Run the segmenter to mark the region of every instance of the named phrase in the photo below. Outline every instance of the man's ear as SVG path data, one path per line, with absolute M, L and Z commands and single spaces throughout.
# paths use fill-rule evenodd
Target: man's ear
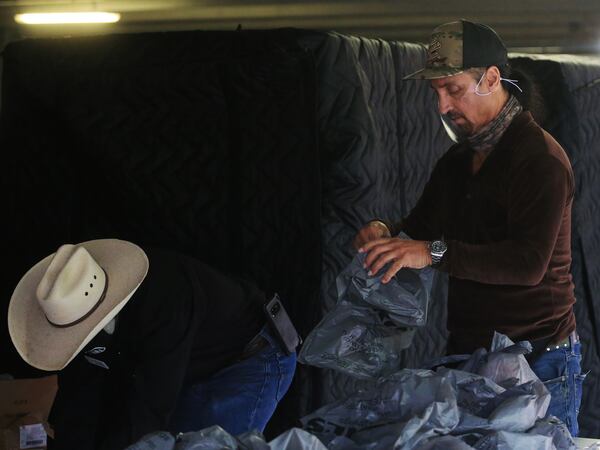
M 497 66 L 490 66 L 487 71 L 485 81 L 490 93 L 498 89 L 500 85 L 501 81 L 501 77 L 500 72 Z

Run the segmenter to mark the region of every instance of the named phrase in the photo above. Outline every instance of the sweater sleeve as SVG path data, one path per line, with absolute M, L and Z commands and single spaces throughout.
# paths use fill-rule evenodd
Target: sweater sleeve
M 455 277 L 488 284 L 533 286 L 539 284 L 546 272 L 563 220 L 570 220 L 569 213 L 574 191 L 572 173 L 562 162 L 550 154 L 531 158 L 520 165 L 513 174 L 508 194 L 507 239 L 499 242 L 478 245 L 455 241 L 448 241 L 448 250 L 439 268 Z

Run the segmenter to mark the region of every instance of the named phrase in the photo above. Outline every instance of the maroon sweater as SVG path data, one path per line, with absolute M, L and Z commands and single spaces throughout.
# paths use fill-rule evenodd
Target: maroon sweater
M 477 173 L 473 175 L 471 169 L 473 150 L 464 145 L 453 146 L 438 162 L 416 206 L 402 223 L 392 227 L 395 233 L 401 229 L 414 239 L 423 240 L 444 239 L 449 247 L 438 269 L 449 273 L 448 310 L 451 352 L 471 352 L 478 347 L 489 347 L 494 329 L 516 340 L 550 339 L 553 343 L 560 341 L 575 329 L 574 304 L 574 288 L 569 270 L 571 262 L 571 212 L 574 190 L 573 172 L 567 156 L 559 144 L 534 121 L 529 112 L 523 112 L 515 118 Z

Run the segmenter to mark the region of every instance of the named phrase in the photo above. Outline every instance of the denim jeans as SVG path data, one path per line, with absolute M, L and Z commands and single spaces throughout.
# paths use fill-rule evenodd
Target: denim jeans
M 551 395 L 551 400 L 547 414 L 555 416 L 562 420 L 567 426 L 573 437 L 578 436 L 578 425 L 577 418 L 582 397 L 582 384 L 586 375 L 581 373 L 581 344 L 577 342 L 566 347 L 544 352 L 531 364 L 531 368 L 545 385 Z
M 171 421 L 171 431 L 175 433 L 181 432 L 196 431 L 214 425 L 219 425 L 232 435 L 237 435 L 255 429 L 262 432 L 273 413 L 277 405 L 289 388 L 295 371 L 296 361 L 296 354 L 286 355 L 266 327 L 259 333 L 268 341 L 269 345 L 256 354 L 221 370 L 203 382 L 189 386 L 183 389 Z

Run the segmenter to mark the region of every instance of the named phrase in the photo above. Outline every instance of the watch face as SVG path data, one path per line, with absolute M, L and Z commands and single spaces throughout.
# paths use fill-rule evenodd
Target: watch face
M 434 253 L 439 254 L 443 254 L 447 249 L 445 242 L 441 241 L 437 240 L 439 241 L 433 241 L 431 245 L 431 252 Z

